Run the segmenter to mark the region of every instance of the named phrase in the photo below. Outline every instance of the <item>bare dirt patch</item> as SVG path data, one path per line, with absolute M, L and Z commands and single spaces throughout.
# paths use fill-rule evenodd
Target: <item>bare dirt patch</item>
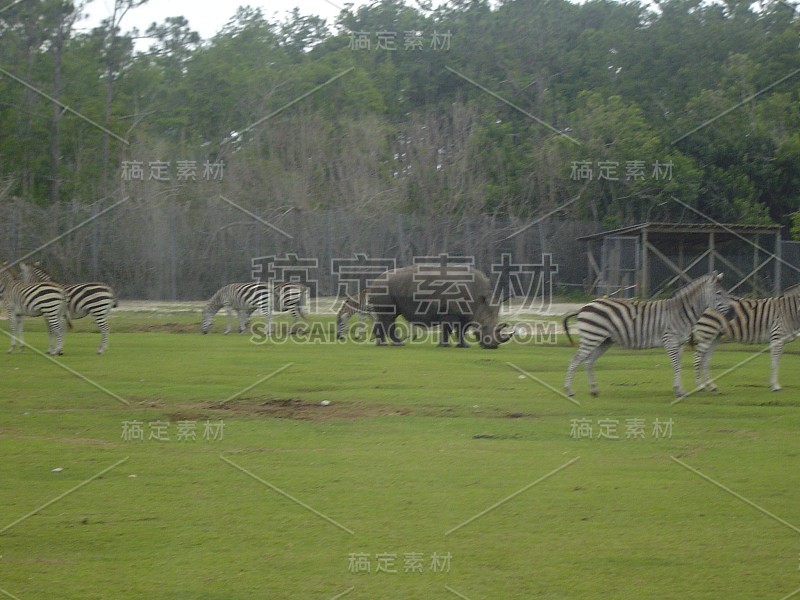
M 148 333 L 152 332 L 165 333 L 199 333 L 200 325 L 201 324 L 171 323 L 142 324 L 127 328 L 126 327 L 126 332 L 133 333 Z
M 239 399 L 223 403 L 211 402 L 203 404 L 202 408 L 219 413 L 225 413 L 246 416 L 263 416 L 312 421 L 321 421 L 335 419 L 354 419 L 366 417 L 401 416 L 412 414 L 411 409 L 377 405 L 369 405 L 338 401 L 333 401 L 326 405 L 320 402 L 303 400 L 298 398 L 273 398 L 263 399 Z

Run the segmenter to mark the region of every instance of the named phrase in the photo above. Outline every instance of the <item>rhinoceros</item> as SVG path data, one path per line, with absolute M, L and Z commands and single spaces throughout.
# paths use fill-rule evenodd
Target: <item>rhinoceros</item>
M 492 303 L 492 287 L 487 276 L 474 268 L 463 265 L 436 266 L 419 264 L 385 272 L 372 282 L 369 298 L 375 317 L 373 329 L 377 345 L 386 345 L 387 336 L 395 346 L 403 343 L 394 330 L 396 317 L 403 316 L 410 325 L 428 327 L 441 326 L 440 346 L 448 346 L 450 334 L 456 334 L 459 347 L 468 347 L 464 337 L 468 330 L 474 328 L 476 337 L 482 348 L 492 349 L 510 340 L 511 334 L 505 332 L 506 323 L 498 323 L 499 303 Z

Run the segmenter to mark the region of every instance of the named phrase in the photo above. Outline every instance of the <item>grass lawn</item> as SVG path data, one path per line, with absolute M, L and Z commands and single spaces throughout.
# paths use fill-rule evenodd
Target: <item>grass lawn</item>
M 323 343 L 320 328 L 300 343 L 283 338 L 257 345 L 246 335 L 224 335 L 221 315 L 211 335 L 200 336 L 198 312 L 115 311 L 107 355 L 94 355 L 100 337 L 89 320 L 76 321 L 57 364 L 30 350 L 0 359 L 0 596 L 27 600 L 57 598 L 159 598 L 205 600 L 268 598 L 334 599 L 527 599 L 531 598 L 774 599 L 800 598 L 800 347 L 790 344 L 783 356 L 780 394 L 769 391 L 769 354 L 764 353 L 719 379 L 720 393 L 697 393 L 673 405 L 670 367 L 665 352 L 610 350 L 595 366 L 601 395 L 591 399 L 583 369 L 575 376 L 576 406 L 559 393 L 572 350 L 560 335 L 557 344 L 509 343 L 497 350 L 438 348 L 430 342 L 378 349 L 370 343 Z M 721 346 L 714 355 L 711 373 L 718 374 L 752 356 L 761 347 Z M 42 351 L 48 344 L 42 320 L 26 320 L 26 341 Z M 684 355 L 684 385 L 691 390 L 691 355 Z M 333 318 L 311 317 L 332 332 Z

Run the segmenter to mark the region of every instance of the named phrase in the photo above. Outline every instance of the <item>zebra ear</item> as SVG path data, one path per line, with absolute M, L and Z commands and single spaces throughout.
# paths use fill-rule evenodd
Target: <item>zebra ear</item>
M 725 273 L 718 273 L 716 276 L 716 280 L 720 282 L 722 281 L 724 274 Z

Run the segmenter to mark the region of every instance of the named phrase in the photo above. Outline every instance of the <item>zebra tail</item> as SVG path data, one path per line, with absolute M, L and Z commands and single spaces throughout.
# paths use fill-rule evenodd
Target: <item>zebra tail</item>
M 564 316 L 563 321 L 563 325 L 565 333 L 569 342 L 571 346 L 575 346 L 575 343 L 570 334 L 568 324 L 568 319 L 569 319 L 578 315 L 579 311 L 568 313 L 568 314 Z
M 68 331 L 74 331 L 74 327 L 70 318 L 69 311 L 67 308 L 64 312 L 64 316 L 66 323 Z

